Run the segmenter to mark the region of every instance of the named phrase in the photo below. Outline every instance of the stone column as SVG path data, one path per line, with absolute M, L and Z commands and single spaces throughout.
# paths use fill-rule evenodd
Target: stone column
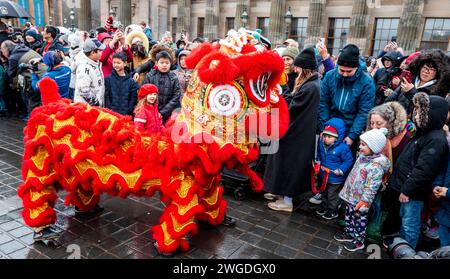
M 177 32 L 179 33 L 183 31 L 184 30 L 188 33 L 188 37 L 191 41 L 194 37 L 196 37 L 191 34 L 190 35 L 191 25 L 191 0 L 178 0 L 177 5 L 177 13 L 178 11 L 177 20 Z
M 49 9 L 49 5 L 48 0 L 43 0 L 43 5 L 44 15 L 44 19 L 45 25 L 48 25 L 49 23 L 49 15 L 50 17 Z
M 218 38 L 219 20 L 219 0 L 207 0 L 206 3 L 205 25 L 204 30 L 204 37 L 209 38 L 207 39 L 212 40 Z
M 309 13 L 308 11 L 307 34 L 307 38 L 305 41 L 305 45 L 315 45 L 321 37 L 325 37 L 322 31 L 322 22 L 323 14 L 325 10 L 326 0 L 310 0 Z
M 90 0 L 80 0 L 80 8 L 78 14 L 78 28 L 81 30 L 88 31 L 92 28 L 91 19 L 91 4 Z
M 421 19 L 424 7 L 424 0 L 405 0 L 404 2 L 402 14 L 400 20 L 397 34 L 398 34 L 397 39 L 398 45 L 403 48 L 405 54 L 410 54 L 416 50 L 416 48 L 418 37 L 417 35 L 420 30 L 421 23 Z
M 118 10 L 118 19 L 122 24 L 124 28 L 129 25 L 131 24 L 131 0 L 120 0 Z
M 349 32 L 349 36 L 348 43 L 356 44 L 360 49 L 360 53 L 365 53 L 365 50 L 367 38 L 368 16 L 368 11 L 367 0 L 354 0 L 353 3 L 352 13 L 350 21 Z
M 235 18 L 235 29 L 238 29 L 244 26 L 241 19 L 241 16 L 245 8 L 249 17 L 246 27 L 250 26 L 249 25 L 250 17 L 250 0 L 237 0 Z M 227 29 L 226 32 L 228 31 Z
M 270 18 L 268 34 L 268 39 L 271 41 L 272 45 L 282 44 L 285 39 L 286 41 L 286 24 L 284 18 L 286 11 L 286 0 L 271 0 L 270 14 Z
M 30 15 L 34 18 L 36 18 L 35 14 L 34 1 L 32 0 L 28 0 L 28 10 Z M 32 24 L 36 24 L 35 20 L 33 21 L 34 20 L 30 18 L 29 21 L 32 22 L 34 23 Z
M 55 19 L 55 25 L 59 26 L 63 26 L 64 25 L 63 20 L 63 5 L 62 0 L 56 0 L 56 15 L 54 21 Z
M 150 1 L 151 9 L 151 24 L 153 35 L 154 40 L 159 40 L 163 37 L 164 32 L 170 30 L 169 25 L 168 27 L 170 13 L 169 12 L 169 0 L 156 0 Z M 189 39 L 193 39 L 190 36 Z M 179 32 L 181 30 L 176 30 Z

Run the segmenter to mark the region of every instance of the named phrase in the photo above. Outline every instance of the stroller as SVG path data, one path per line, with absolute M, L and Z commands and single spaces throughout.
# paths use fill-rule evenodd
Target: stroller
M 222 178 L 221 183 L 225 191 L 229 190 L 233 191 L 234 196 L 235 200 L 241 201 L 245 199 L 248 191 L 251 187 L 249 178 L 245 175 L 234 169 L 230 169 L 223 167 L 221 174 Z M 264 174 L 267 155 L 260 152 L 260 154 L 257 160 L 249 164 L 249 167 L 259 175 L 262 178 Z M 266 147 L 270 145 L 270 142 L 263 142 L 259 140 L 259 148 L 261 152 L 262 147 Z

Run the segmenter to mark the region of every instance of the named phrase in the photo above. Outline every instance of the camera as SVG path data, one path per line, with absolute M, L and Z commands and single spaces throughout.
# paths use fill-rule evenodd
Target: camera
M 34 72 L 37 72 L 38 70 L 38 63 L 30 64 L 32 63 L 23 63 L 19 64 L 19 68 L 21 72 L 22 71 L 30 70 Z

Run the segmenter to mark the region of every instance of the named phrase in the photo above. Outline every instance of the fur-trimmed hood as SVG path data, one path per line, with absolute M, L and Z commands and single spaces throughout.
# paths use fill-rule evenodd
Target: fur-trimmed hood
M 387 137 L 391 139 L 403 132 L 406 127 L 407 121 L 407 116 L 406 111 L 402 105 L 398 102 L 388 102 L 381 105 L 375 107 L 370 111 L 368 115 L 367 120 L 366 130 L 371 130 L 370 123 L 370 119 L 373 114 L 377 114 L 387 121 L 389 125 Z
M 158 45 L 154 45 L 151 49 L 149 55 L 152 61 L 156 63 L 156 56 L 160 51 L 164 51 L 168 52 L 171 56 L 171 64 L 173 65 L 177 62 L 175 53 L 173 49 L 161 44 L 156 44 Z
M 416 124 L 420 130 L 424 132 L 432 130 L 440 130 L 444 125 L 446 121 L 449 109 L 447 101 L 443 98 L 439 96 L 430 96 L 425 93 L 421 92 L 415 95 L 413 99 L 414 107 L 415 105 L 413 120 L 415 118 L 417 111 L 416 107 L 420 107 L 420 122 L 418 126 L 416 122 Z
M 430 95 L 438 95 L 442 97 L 445 97 L 449 91 L 450 87 L 450 59 L 442 50 L 436 49 L 431 50 L 423 51 L 420 55 L 409 64 L 408 68 L 411 72 L 414 77 L 419 76 L 421 67 L 425 64 L 431 61 L 437 66 L 437 75 L 436 77 L 437 81 L 430 89 Z

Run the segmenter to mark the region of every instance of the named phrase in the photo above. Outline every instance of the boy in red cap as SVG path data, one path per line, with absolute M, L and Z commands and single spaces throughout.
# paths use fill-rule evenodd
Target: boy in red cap
M 343 120 L 339 118 L 332 118 L 325 123 L 325 127 L 319 140 L 317 154 L 317 159 L 320 163 L 321 168 L 320 175 L 322 187 L 320 188 L 326 187 L 322 193 L 322 199 L 321 208 L 315 212 L 326 220 L 331 220 L 338 217 L 338 209 L 339 199 L 338 194 L 344 183 L 347 175 L 353 164 L 353 156 L 349 146 L 343 141 L 345 134 L 345 124 Z
M 158 110 L 158 88 L 153 84 L 144 84 L 139 91 L 138 96 L 139 100 L 134 111 L 135 115 L 134 121 L 135 125 L 138 129 L 147 131 L 151 133 L 157 133 L 162 132 L 163 127 L 162 122 L 162 117 Z

